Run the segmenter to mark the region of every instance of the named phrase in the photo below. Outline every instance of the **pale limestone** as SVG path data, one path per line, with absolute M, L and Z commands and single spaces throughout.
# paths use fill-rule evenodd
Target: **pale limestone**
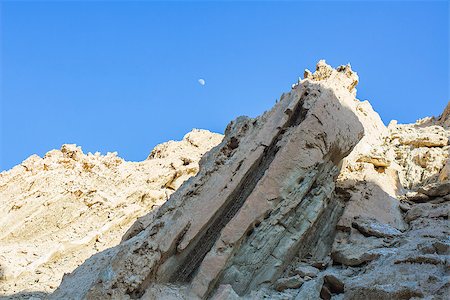
M 125 299 L 141 297 L 145 299 L 263 299 L 392 299 L 413 297 L 443 299 L 448 291 L 449 207 L 450 196 L 448 178 L 449 148 L 448 106 L 440 118 L 424 118 L 413 124 L 398 124 L 394 120 L 387 128 L 367 101 L 355 99 L 358 77 L 349 65 L 334 69 L 320 60 L 315 72 L 305 71 L 305 79 L 292 86 L 292 90 L 283 96 L 273 109 L 254 119 L 241 117 L 229 124 L 224 140 L 202 158 L 198 175 L 179 187 L 186 175 L 175 173 L 166 178 L 163 190 L 178 189 L 162 207 L 139 218 L 126 233 L 119 245 L 94 255 L 66 277 L 51 299 Z M 161 160 L 179 148 L 172 142 L 154 148 L 150 157 Z M 193 146 L 198 145 L 196 133 L 184 139 Z M 189 157 L 180 158 L 177 168 L 189 166 Z M 74 159 L 81 157 L 78 153 L 65 148 L 64 153 Z M 155 189 L 151 197 L 162 197 L 166 194 Z M 32 171 L 35 157 L 24 165 Z
M 209 297 L 219 285 L 230 284 L 237 295 L 245 295 L 254 290 L 273 285 L 289 263 L 299 252 L 302 257 L 314 252 L 318 259 L 324 258 L 331 245 L 334 225 L 340 214 L 342 204 L 333 200 L 334 182 L 343 158 L 348 155 L 362 137 L 363 129 L 355 113 L 360 102 L 354 98 L 355 75 L 348 66 L 335 70 L 321 63 L 318 70 L 332 69 L 331 76 L 320 81 L 305 78 L 289 94 L 284 94 L 272 110 L 255 119 L 241 117 L 228 125 L 223 142 L 203 157 L 198 175 L 188 181 L 160 208 L 148 226 L 137 226 L 143 230 L 136 230 L 106 258 L 100 254 L 93 264 L 98 266 L 92 279 L 81 286 L 77 283 L 80 276 L 86 276 L 88 265 L 82 266 L 66 277 L 53 297 L 60 298 L 71 296 L 95 299 L 137 297 L 148 294 L 167 283 L 180 284 L 180 291 L 187 288 L 186 297 L 192 299 Z M 103 257 L 107 261 L 105 266 L 99 259 Z
M 43 158 L 33 155 L 11 170 L 0 173 L 0 264 L 2 280 L 0 280 L 0 294 L 11 294 L 25 289 L 50 292 L 58 286 L 64 273 L 68 273 L 92 255 L 119 243 L 123 234 L 136 219 L 162 204 L 184 181 L 198 172 L 198 163 L 203 154 L 221 141 L 222 136 L 205 130 L 193 130 L 178 142 L 172 141 L 156 146 L 147 160 L 140 162 L 127 162 L 110 152 L 106 155 L 94 154 L 84 154 L 79 146 L 69 144 L 63 145 L 60 150 L 49 151 Z

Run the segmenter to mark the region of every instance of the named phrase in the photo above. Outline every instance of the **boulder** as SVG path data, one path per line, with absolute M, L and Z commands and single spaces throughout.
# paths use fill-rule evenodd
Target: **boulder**
M 320 270 L 312 266 L 306 265 L 301 265 L 294 269 L 294 273 L 299 275 L 302 277 L 308 276 L 308 277 L 312 278 L 317 276 Z
M 423 186 L 418 189 L 418 192 L 428 196 L 429 197 L 440 197 L 445 196 L 450 194 L 450 181 L 445 181 L 447 182 L 443 182 L 433 183 Z
M 321 277 L 306 282 L 301 286 L 300 290 L 297 295 L 296 294 L 295 300 L 315 300 L 320 299 L 321 290 L 323 285 L 323 278 Z
M 337 276 L 333 274 L 326 274 L 324 277 L 324 282 L 330 291 L 331 293 L 338 294 L 344 293 L 344 288 L 345 286 L 342 280 Z
M 281 278 L 276 281 L 274 285 L 275 289 L 280 292 L 285 290 L 286 289 L 296 289 L 300 287 L 304 282 L 304 280 L 299 276 L 301 275 L 297 275 L 287 278 Z
M 383 224 L 372 218 L 356 217 L 352 223 L 352 226 L 362 233 L 363 235 L 368 236 L 391 238 L 401 235 L 402 233 L 398 230 L 392 227 L 387 224 Z

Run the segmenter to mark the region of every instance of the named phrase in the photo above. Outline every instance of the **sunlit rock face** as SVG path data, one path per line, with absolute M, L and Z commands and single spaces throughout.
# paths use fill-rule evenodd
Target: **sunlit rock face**
M 181 187 L 158 211 L 148 226 L 106 254 L 95 257 L 66 278 L 54 297 L 76 296 L 91 298 L 126 297 L 151 299 L 170 292 L 176 285 L 178 296 L 192 298 L 209 298 L 222 284 L 228 284 L 238 295 L 243 296 L 265 287 L 270 287 L 278 281 L 292 262 L 307 257 L 325 259 L 330 252 L 336 224 L 342 212 L 343 204 L 334 194 L 335 183 L 343 158 L 349 154 L 363 136 L 364 128 L 355 113 L 360 102 L 355 97 L 356 74 L 347 66 L 335 70 L 320 61 L 318 69 L 327 73 L 319 78 L 305 79 L 284 95 L 272 109 L 256 119 L 242 117 L 230 123 L 222 143 L 204 156 L 200 164 L 200 172 Z M 86 286 L 77 286 L 78 279 L 95 267 L 98 272 Z
M 0 293 L 13 294 L 24 290 L 50 292 L 58 286 L 64 274 L 70 272 L 93 254 L 118 244 L 123 234 L 137 218 L 160 206 L 184 181 L 198 172 L 198 162 L 203 154 L 221 141 L 222 136 L 205 130 L 194 130 L 185 136 L 182 141 L 171 141 L 157 146 L 146 160 L 139 162 L 131 162 L 125 161 L 112 152 L 106 155 L 94 154 L 84 154 L 80 147 L 71 144 L 63 145 L 60 150 L 49 151 L 43 158 L 33 155 L 11 170 L 0 173 L 0 266 L 1 272 Z
M 369 102 L 356 99 L 356 88 L 359 78 L 349 65 L 333 68 L 320 60 L 314 72 L 306 70 L 303 77 L 289 92 L 282 95 L 273 108 L 257 118 L 239 117 L 228 125 L 224 137 L 203 135 L 199 132 L 190 133 L 183 141 L 202 150 L 192 157 L 184 155 L 186 149 L 173 142 L 156 147 L 149 157 L 149 161 L 168 159 L 171 173 L 161 181 L 155 180 L 154 193 L 165 192 L 158 204 L 151 203 L 144 214 L 131 225 L 124 225 L 114 241 L 118 244 L 93 255 L 72 272 L 65 275 L 60 285 L 53 294 L 32 294 L 53 299 L 363 299 L 446 299 L 450 287 L 448 278 L 450 241 L 448 216 L 450 208 L 449 153 L 449 105 L 440 117 L 422 119 L 413 124 L 398 124 L 394 121 L 386 127 Z M 129 171 L 137 187 L 146 186 L 137 170 L 144 170 L 141 166 Z M 118 220 L 117 213 L 129 214 L 121 205 L 112 208 L 111 222 Z M 115 194 L 128 190 L 130 182 L 124 186 L 118 185 Z M 83 155 L 63 150 L 72 160 Z

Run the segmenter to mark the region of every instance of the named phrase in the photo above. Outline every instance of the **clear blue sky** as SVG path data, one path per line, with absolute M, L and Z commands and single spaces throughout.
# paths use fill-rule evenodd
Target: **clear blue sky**
M 128 160 L 144 160 L 156 143 L 180 138 L 193 128 L 203 128 L 222 133 L 229 121 L 240 115 L 255 116 L 270 108 L 282 92 L 286 92 L 306 68 L 313 69 L 317 61 L 323 58 L 334 66 L 350 62 L 359 75 L 358 99 L 369 99 L 386 124 L 392 119 L 409 123 L 422 116 L 439 115 L 449 100 L 449 1 L 351 2 L 182 2 L 116 1 L 112 2 L 68 1 L 37 2 L 3 1 L 1 5 L 1 36 L 2 58 L 1 125 L 0 170 L 9 169 L 34 153 L 42 155 L 64 143 L 77 143 L 86 152 L 118 151 L 120 156 Z M 206 79 L 204 87 L 197 82 L 199 78 Z

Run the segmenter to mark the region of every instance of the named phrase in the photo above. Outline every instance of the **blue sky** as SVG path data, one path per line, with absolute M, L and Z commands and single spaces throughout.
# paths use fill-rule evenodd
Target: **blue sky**
M 118 151 L 120 156 L 128 160 L 144 160 L 155 144 L 172 139 L 179 139 L 193 128 L 203 128 L 222 133 L 229 121 L 240 115 L 255 116 L 270 108 L 282 92 L 287 92 L 306 67 L 313 70 L 317 61 L 323 58 L 334 66 L 350 62 L 359 75 L 358 99 L 369 99 L 386 124 L 392 119 L 409 123 L 422 116 L 439 115 L 449 100 L 449 1 L 297 2 L 206 2 L 54 1 L 46 2 L 2 1 L 1 6 L 1 125 L 0 170 L 9 169 L 34 153 L 42 155 L 64 143 L 77 143 L 86 152 Z M 202 86 L 198 81 L 201 77 L 207 82 Z

